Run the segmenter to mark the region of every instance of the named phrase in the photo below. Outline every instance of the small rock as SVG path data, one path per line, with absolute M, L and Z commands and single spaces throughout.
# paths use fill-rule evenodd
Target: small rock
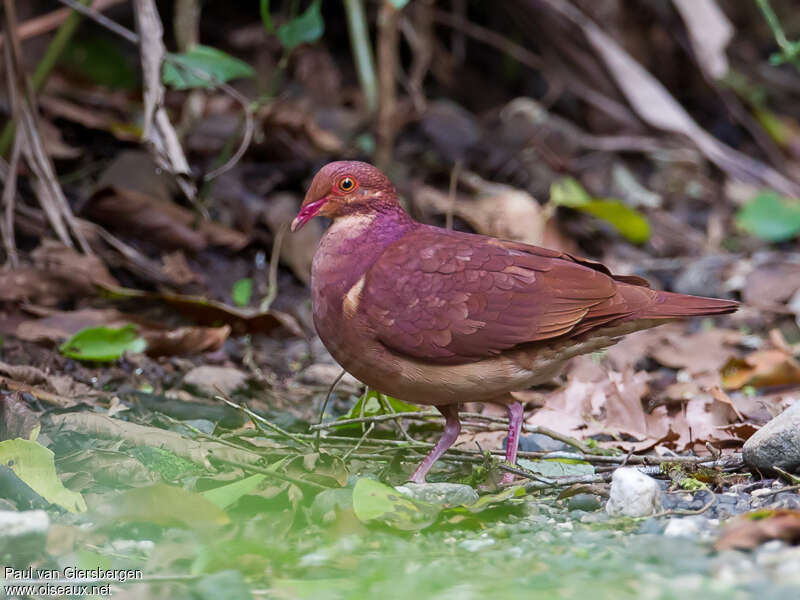
M 235 368 L 205 365 L 193 369 L 184 376 L 184 384 L 192 386 L 204 394 L 211 396 L 219 393 L 216 388 L 226 394 L 230 394 L 235 390 L 245 384 L 248 378 L 247 374 Z
M 48 514 L 43 510 L 33 510 L 31 511 L 0 511 L 0 548 L 13 549 L 15 557 L 28 557 L 43 552 L 50 524 Z
M 697 538 L 706 533 L 710 528 L 710 524 L 709 520 L 700 515 L 691 515 L 693 516 L 677 517 L 670 518 L 664 531 L 664 535 L 668 537 L 682 537 Z
M 540 451 L 551 452 L 567 450 L 572 449 L 569 445 L 543 434 L 538 433 L 534 433 L 521 436 L 519 442 L 519 451 L 534 452 Z M 505 448 L 507 437 L 503 443 Z
M 652 478 L 631 467 L 623 467 L 615 470 L 612 479 L 609 499 L 606 505 L 606 512 L 612 516 L 622 516 L 639 517 L 651 515 L 659 511 L 661 506 L 658 482 Z
M 471 486 L 463 484 L 443 483 L 427 483 L 421 484 L 408 483 L 394 488 L 399 492 L 405 495 L 418 500 L 447 507 L 466 505 L 476 502 L 479 498 L 477 493 Z
M 312 385 L 320 385 L 329 386 L 334 382 L 341 372 L 342 368 L 337 364 L 316 363 L 310 365 L 298 374 L 298 381 L 305 384 Z M 362 385 L 358 380 L 346 372 L 339 383 L 340 388 L 352 391 L 359 390 Z
M 663 520 L 655 518 L 648 518 L 641 522 L 637 531 L 638 534 L 661 535 L 664 531 L 664 525 Z
M 569 499 L 568 506 L 568 511 L 577 510 L 589 512 L 597 510 L 601 507 L 601 503 L 598 497 L 593 494 L 576 494 Z
M 743 459 L 748 466 L 763 473 L 771 473 L 774 467 L 779 467 L 789 472 L 794 472 L 800 465 L 800 400 L 771 420 L 747 440 L 743 447 Z

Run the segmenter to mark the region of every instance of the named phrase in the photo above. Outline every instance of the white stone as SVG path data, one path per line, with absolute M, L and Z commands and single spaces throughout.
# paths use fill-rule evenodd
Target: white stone
M 680 537 L 697 538 L 704 537 L 708 532 L 710 528 L 710 521 L 701 515 L 693 515 L 695 516 L 676 517 L 670 518 L 664 531 L 664 535 L 670 537 Z
M 606 512 L 612 516 L 642 517 L 651 515 L 661 510 L 660 495 L 660 490 L 656 480 L 631 467 L 623 467 L 614 471 L 611 484 L 609 500 L 606 505 Z
M 210 396 L 219 394 L 217 388 L 226 394 L 230 394 L 238 388 L 244 386 L 248 378 L 247 374 L 235 368 L 209 365 L 205 365 L 194 368 L 184 376 L 184 384 L 189 385 Z
M 49 518 L 47 514 L 44 510 L 33 510 L 31 511 L 0 511 L 0 534 L 4 538 L 11 538 L 34 534 L 46 534 L 49 528 Z

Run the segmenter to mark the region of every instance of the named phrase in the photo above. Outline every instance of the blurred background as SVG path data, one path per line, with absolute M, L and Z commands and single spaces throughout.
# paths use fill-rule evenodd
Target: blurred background
M 193 563 L 196 573 L 210 573 L 213 560 L 253 577 L 303 578 L 319 563 L 326 576 L 351 568 L 316 556 L 297 563 L 311 549 L 297 537 L 339 501 L 312 505 L 321 488 L 344 486 L 356 474 L 370 473 L 400 484 L 410 469 L 390 443 L 432 439 L 438 429 L 423 418 L 401 424 L 386 420 L 329 431 L 326 454 L 306 447 L 327 395 L 326 418 L 368 418 L 417 408 L 370 393 L 349 375 L 329 394 L 340 370 L 314 334 L 308 290 L 311 259 L 326 224 L 317 218 L 294 236 L 287 229 L 315 172 L 328 161 L 349 158 L 376 163 L 395 182 L 405 208 L 420 221 L 554 248 L 602 261 L 617 273 L 644 276 L 660 289 L 743 301 L 741 312 L 722 319 L 683 322 L 640 333 L 600 355 L 580 358 L 552 385 L 524 392 L 529 426 L 552 429 L 589 449 L 695 457 L 737 453 L 756 429 L 794 402 L 800 382 L 800 254 L 800 10 L 793 0 L 305 0 L 245 2 L 206 0 L 1 0 L 0 176 L 3 180 L 0 261 L 0 379 L 5 440 L 33 438 L 54 452 L 62 496 L 46 500 L 82 512 L 84 496 L 111 520 L 207 523 L 238 514 L 259 535 L 201 546 L 204 556 L 192 555 L 185 537 L 168 538 L 181 547 L 164 565 Z M 195 495 L 250 473 L 255 453 L 282 461 L 272 488 L 236 492 L 218 504 L 230 512 L 158 513 Z M 480 419 L 467 426 L 458 446 L 469 459 L 451 464 L 438 479 L 469 477 L 483 450 L 501 451 L 505 427 Z M 219 443 L 238 454 L 212 466 L 190 444 Z M 281 555 L 247 545 L 258 536 L 278 539 L 291 530 L 296 537 Z M 113 494 L 145 490 L 153 511 L 144 516 Z M 151 448 L 160 446 L 187 463 L 165 468 Z M 293 589 L 286 598 L 340 589 L 332 585 Z M 537 437 L 522 447 L 531 454 L 557 448 Z M 47 546 L 51 556 L 74 557 L 78 545 Z M 86 565 L 110 560 L 98 541 Z M 336 521 L 339 531 L 358 531 L 355 517 Z M 471 406 L 476 415 L 500 416 L 493 407 Z M 424 590 L 450 589 L 431 575 Z M 227 591 L 237 576 L 208 584 Z M 548 572 L 550 586 L 567 572 Z

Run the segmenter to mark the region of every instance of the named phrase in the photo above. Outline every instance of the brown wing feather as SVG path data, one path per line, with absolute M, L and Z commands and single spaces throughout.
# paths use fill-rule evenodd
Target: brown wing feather
M 624 298 L 618 294 L 616 282 L 601 265 L 537 247 L 501 241 L 492 238 L 423 227 L 389 246 L 366 274 L 362 305 L 379 341 L 393 350 L 414 357 L 441 363 L 455 363 L 475 361 L 524 343 L 548 339 L 574 332 L 579 325 L 617 319 L 632 313 Z M 649 294 L 656 294 L 651 289 L 640 287 Z

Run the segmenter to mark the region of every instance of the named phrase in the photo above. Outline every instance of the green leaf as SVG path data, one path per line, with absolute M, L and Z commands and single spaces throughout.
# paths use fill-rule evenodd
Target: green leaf
M 137 72 L 128 56 L 120 50 L 121 46 L 110 38 L 95 36 L 83 36 L 78 36 L 69 43 L 59 57 L 59 63 L 75 70 L 93 82 L 114 89 L 131 89 L 137 86 L 138 80 Z
M 94 327 L 86 328 L 78 332 L 60 346 L 59 351 L 66 356 L 81 360 L 104 362 L 115 360 L 121 357 L 125 352 L 140 353 L 146 349 L 146 341 L 137 335 L 137 328 L 133 325 L 129 324 L 120 328 Z
M 254 71 L 248 64 L 217 49 L 197 44 L 185 53 L 170 53 L 164 64 L 162 75 L 164 83 L 178 89 L 209 88 L 218 83 L 223 83 L 233 79 L 254 77 Z
M 433 504 L 416 500 L 405 496 L 391 487 L 368 478 L 362 478 L 357 481 L 353 491 L 353 509 L 357 518 L 363 522 L 379 521 L 396 529 L 410 531 L 419 530 L 429 526 L 436 521 L 441 508 Z
M 648 219 L 638 211 L 615 199 L 595 199 L 590 196 L 577 180 L 571 177 L 566 177 L 552 183 L 550 190 L 550 201 L 556 205 L 570 207 L 604 220 L 617 230 L 622 236 L 632 243 L 639 244 L 648 240 L 650 236 L 650 228 Z
M 636 210 L 615 199 L 596 199 L 577 209 L 601 219 L 609 223 L 625 238 L 633 244 L 642 244 L 650 238 L 650 227 L 647 218 Z
M 49 502 L 61 506 L 71 512 L 82 512 L 86 510 L 86 504 L 81 494 L 67 489 L 63 485 L 57 474 L 54 463 L 54 453 L 37 442 L 18 438 L 0 442 L 0 464 L 11 468 L 18 477 L 37 493 Z
M 523 468 L 548 478 L 573 476 L 590 475 L 595 473 L 594 467 L 589 463 L 581 461 L 565 459 L 549 459 L 537 460 L 519 459 L 518 464 Z
M 260 483 L 267 477 L 263 474 L 255 474 L 243 479 L 202 492 L 202 494 L 206 499 L 220 508 L 224 509 L 233 504 L 243 496 L 248 494 L 257 488 Z
M 306 10 L 295 18 L 275 29 L 270 16 L 270 0 L 261 0 L 260 5 L 261 17 L 267 31 L 274 32 L 285 49 L 289 52 L 299 45 L 305 43 L 313 43 L 319 40 L 324 33 L 325 27 L 321 12 L 321 0 L 313 0 Z
M 207 529 L 231 523 L 229 517 L 222 509 L 200 494 L 160 483 L 151 486 L 136 488 L 111 496 L 99 496 L 97 500 L 103 503 L 92 508 L 109 522 L 140 522 L 153 523 L 163 526 L 180 526 L 197 529 Z
M 591 198 L 589 195 L 577 180 L 571 177 L 564 177 L 552 183 L 550 189 L 550 201 L 557 205 L 575 208 L 584 206 L 590 202 Z
M 224 598 L 227 600 L 250 600 L 254 597 L 249 587 L 244 578 L 243 574 L 239 570 L 229 569 L 207 575 L 195 583 L 194 582 L 192 596 L 200 600 L 215 600 L 219 598 Z
M 474 503 L 451 509 L 449 511 L 461 512 L 466 511 L 470 513 L 478 513 L 490 508 L 507 500 L 520 497 L 525 496 L 526 492 L 524 487 L 520 485 L 516 485 L 505 489 L 498 493 L 483 495 Z
M 388 413 L 384 405 L 380 400 L 381 394 L 374 390 L 369 390 L 366 394 L 362 396 L 348 412 L 336 420 L 344 420 L 362 417 L 368 417 L 386 414 Z M 409 404 L 398 399 L 384 395 L 384 398 L 394 412 L 414 412 L 422 410 L 416 405 Z M 340 427 L 358 427 L 354 424 L 343 425 Z
M 243 278 L 235 282 L 232 289 L 232 297 L 234 302 L 237 306 L 244 307 L 249 305 L 251 299 L 253 286 L 253 280 L 250 278 Z
M 792 239 L 800 233 L 800 201 L 783 197 L 772 191 L 764 191 L 739 210 L 736 216 L 736 224 L 745 231 L 759 238 L 772 242 L 779 242 Z

